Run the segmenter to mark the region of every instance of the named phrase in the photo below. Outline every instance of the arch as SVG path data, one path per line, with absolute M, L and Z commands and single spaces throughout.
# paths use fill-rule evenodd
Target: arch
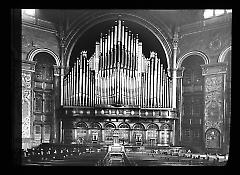
M 171 129 L 170 125 L 166 123 L 162 123 L 161 127 L 160 125 L 160 130 L 171 130 Z
M 206 130 L 205 135 L 206 141 L 205 139 L 206 145 L 206 147 L 209 148 L 220 148 L 220 141 L 221 143 L 220 136 L 220 131 L 218 129 L 214 128 L 210 128 Z
M 153 129 L 156 130 L 154 129 L 159 130 L 159 128 L 157 124 L 155 123 L 150 123 L 147 127 L 148 130 L 151 130 Z
M 106 13 L 98 15 L 96 15 L 83 24 L 81 28 L 79 26 L 80 21 L 75 25 L 77 29 L 73 29 L 68 36 L 66 40 L 67 41 L 66 46 L 66 67 L 69 67 L 69 64 L 72 51 L 75 45 L 78 40 L 87 30 L 96 25 L 105 21 L 112 20 L 119 18 L 120 15 L 122 20 L 128 20 L 134 22 L 148 29 L 158 40 L 161 44 L 166 56 L 167 62 L 167 67 L 170 68 L 172 51 L 171 47 L 167 39 L 167 35 L 159 28 L 151 22 L 148 20 L 143 18 L 138 15 L 129 13 L 130 12 L 109 12 L 111 13 Z
M 179 69 L 181 67 L 182 63 L 184 60 L 186 58 L 192 55 L 197 55 L 203 58 L 203 59 L 205 63 L 205 64 L 209 64 L 209 60 L 207 56 L 203 53 L 199 51 L 191 51 L 185 54 L 181 57 L 179 58 L 177 62 L 177 66 L 176 69 Z
M 218 59 L 218 62 L 224 62 L 225 60 L 225 58 L 228 52 L 232 50 L 232 46 L 230 46 L 228 47 L 222 51 Z
M 102 127 L 100 123 L 98 122 L 93 122 L 92 124 L 91 122 L 91 126 L 90 124 L 91 128 L 98 129 L 102 129 Z
M 135 129 L 140 130 L 145 130 L 145 128 L 143 124 L 141 123 L 135 123 L 132 127 L 132 129 L 134 129 L 137 130 Z
M 55 60 L 57 66 L 60 66 L 60 61 L 58 57 L 52 50 L 45 48 L 36 48 L 38 49 L 34 49 L 29 52 L 27 60 L 28 59 L 29 61 L 33 61 L 34 58 L 36 54 L 40 53 L 41 52 L 45 52 L 51 55 Z
M 86 123 L 84 122 L 78 122 L 76 125 L 76 127 L 80 127 L 83 128 L 88 129 L 88 127 Z
M 128 123 L 124 122 L 122 124 L 121 122 L 118 126 L 119 130 L 122 126 L 126 125 L 124 126 L 128 125 L 127 126 L 127 128 L 130 129 L 130 125 Z M 125 127 L 125 128 L 126 128 L 126 127 Z
M 111 126 L 115 129 L 116 129 L 116 125 L 115 124 L 111 122 L 107 122 L 106 124 L 105 122 L 104 128 L 108 128 L 106 127 Z

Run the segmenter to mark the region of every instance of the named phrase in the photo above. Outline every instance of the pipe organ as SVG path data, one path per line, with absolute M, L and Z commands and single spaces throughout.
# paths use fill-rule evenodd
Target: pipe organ
M 89 107 L 110 105 L 117 106 L 128 106 L 144 108 L 172 108 L 172 81 L 163 66 L 160 59 L 155 52 L 150 52 L 150 58 L 145 57 L 142 52 L 142 42 L 139 41 L 138 34 L 134 34 L 124 25 L 124 21 L 118 20 L 112 28 L 105 34 L 101 34 L 99 42 L 96 42 L 95 53 L 88 60 L 86 51 L 82 51 L 69 71 L 64 78 L 64 106 L 76 106 Z

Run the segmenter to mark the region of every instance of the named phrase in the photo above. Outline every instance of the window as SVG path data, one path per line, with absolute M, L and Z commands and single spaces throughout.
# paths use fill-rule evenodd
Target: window
M 204 13 L 204 18 L 206 19 L 212 17 L 213 17 L 213 10 L 209 9 L 207 10 L 205 10 Z
M 213 17 L 220 16 L 225 14 L 232 13 L 232 9 L 226 9 L 228 10 L 222 9 L 214 9 L 216 10 L 210 9 L 206 9 L 208 10 L 204 10 L 204 15 L 203 13 L 204 19 L 207 19 Z
M 215 10 L 215 16 L 218 16 L 224 14 L 224 10 Z
M 31 16 L 35 16 L 35 14 L 36 10 L 34 9 L 22 9 L 22 14 L 23 14 Z

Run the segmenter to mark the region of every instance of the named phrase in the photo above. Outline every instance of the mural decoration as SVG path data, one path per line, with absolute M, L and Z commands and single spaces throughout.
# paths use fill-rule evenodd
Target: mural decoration
M 22 138 L 30 138 L 30 125 L 31 107 L 31 73 L 22 72 Z
M 209 75 L 205 77 L 205 122 L 204 126 L 205 128 L 206 138 L 205 142 L 206 148 L 220 148 L 220 133 L 222 132 L 223 118 L 223 99 L 222 95 L 223 87 L 223 78 L 222 74 L 216 75 L 217 74 L 213 75 Z

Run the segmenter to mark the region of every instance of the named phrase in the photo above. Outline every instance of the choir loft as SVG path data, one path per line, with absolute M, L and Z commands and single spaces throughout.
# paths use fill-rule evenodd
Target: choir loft
M 183 146 L 202 152 L 211 152 L 228 153 L 230 132 L 231 104 L 231 12 L 224 10 L 222 14 L 215 13 L 212 17 L 204 17 L 204 10 L 62 10 L 52 10 L 36 9 L 34 14 L 28 14 L 22 9 L 22 149 L 32 148 L 42 143 L 54 143 L 107 146 L 117 142 L 125 146 L 159 147 L 170 146 Z

